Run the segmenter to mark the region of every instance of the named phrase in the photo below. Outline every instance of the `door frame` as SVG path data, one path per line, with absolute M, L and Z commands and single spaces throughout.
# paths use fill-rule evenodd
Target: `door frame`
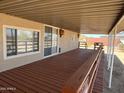
M 43 37 L 44 35 L 43 39 L 44 37 L 43 42 L 43 58 L 46 58 L 54 56 L 59 54 L 59 39 L 60 41 L 59 32 L 59 28 L 49 25 L 44 25 L 44 33 Z M 46 56 L 44 56 L 44 51 L 45 39 L 45 26 L 52 27 L 52 32 L 53 30 L 53 28 L 58 29 L 57 38 L 57 52 L 53 54 Z

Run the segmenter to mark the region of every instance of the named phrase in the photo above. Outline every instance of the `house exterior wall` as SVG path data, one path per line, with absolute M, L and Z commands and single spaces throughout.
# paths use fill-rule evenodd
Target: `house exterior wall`
M 3 71 L 11 69 L 17 67 L 39 60 L 41 60 L 45 57 L 43 56 L 44 54 L 44 36 L 45 28 L 45 24 L 40 23 L 24 19 L 8 15 L 1 13 L 0 14 L 0 72 Z M 5 26 L 5 25 L 18 27 L 31 29 L 35 29 L 39 31 L 40 35 L 40 40 L 39 44 L 40 42 L 39 49 L 40 47 L 40 52 L 36 53 L 34 53 L 30 55 L 21 56 L 12 58 L 5 59 L 4 55 L 5 51 L 4 53 L 5 48 L 4 47 L 4 43 L 7 42 L 3 39 L 5 38 L 4 33 L 3 26 Z M 78 48 L 78 39 L 77 34 L 78 33 L 67 30 L 64 30 L 64 35 L 60 38 L 59 39 L 59 46 L 61 49 L 61 53 L 62 53 Z
M 78 48 L 78 38 L 77 33 L 67 30 L 65 30 L 64 34 L 60 39 L 60 46 L 62 53 L 65 52 L 72 50 L 76 48 Z

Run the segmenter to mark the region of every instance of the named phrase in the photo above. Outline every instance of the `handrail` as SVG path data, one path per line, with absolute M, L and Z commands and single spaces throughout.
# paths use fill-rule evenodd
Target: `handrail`
M 99 65 L 102 52 L 102 46 L 101 46 L 96 50 L 93 51 L 96 52 L 92 55 L 91 56 L 87 61 L 83 64 L 82 65 L 70 78 L 65 84 L 64 89 L 63 87 L 63 92 L 61 93 L 92 93 L 92 89 L 91 89 L 93 85 L 94 81 L 98 68 Z

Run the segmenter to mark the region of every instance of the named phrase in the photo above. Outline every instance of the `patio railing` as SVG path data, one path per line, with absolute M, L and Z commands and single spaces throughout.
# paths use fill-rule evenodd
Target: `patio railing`
M 96 52 L 91 56 L 92 57 L 88 59 L 87 62 L 86 62 L 83 64 L 82 65 L 73 75 L 71 78 L 70 76 L 70 78 L 65 85 L 65 86 L 62 93 L 92 93 L 92 91 L 96 77 L 98 69 L 101 59 L 103 53 L 102 48 L 102 46 L 100 46 L 97 50 L 93 50 Z

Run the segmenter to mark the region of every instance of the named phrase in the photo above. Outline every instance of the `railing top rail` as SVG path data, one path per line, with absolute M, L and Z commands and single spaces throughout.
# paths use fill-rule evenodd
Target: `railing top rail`
M 100 46 L 95 52 L 94 50 L 94 54 L 83 64 L 82 65 L 72 76 L 71 78 L 70 76 L 70 78 L 65 84 L 63 91 L 63 93 L 77 93 L 77 91 L 82 84 L 84 84 L 84 83 L 88 76 L 91 71 L 91 68 L 92 70 L 94 63 L 95 65 L 96 60 L 98 60 L 99 56 L 102 51 L 102 46 Z

